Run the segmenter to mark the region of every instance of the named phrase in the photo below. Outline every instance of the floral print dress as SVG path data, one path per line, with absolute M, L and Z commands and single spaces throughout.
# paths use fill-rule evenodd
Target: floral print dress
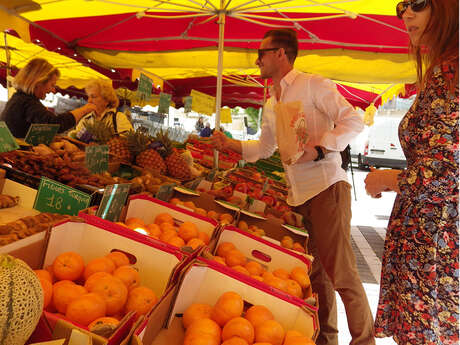
M 399 136 L 407 161 L 407 168 L 397 177 L 401 193 L 396 198 L 388 226 L 383 256 L 380 295 L 375 324 L 376 337 L 392 337 L 399 344 L 458 344 L 459 300 L 459 282 L 458 189 L 459 99 L 458 84 L 455 88 L 455 96 L 448 94 L 447 81 L 454 79 L 454 65 L 446 63 L 435 68 L 431 78 L 427 80 L 425 91 L 421 92 L 399 127 Z

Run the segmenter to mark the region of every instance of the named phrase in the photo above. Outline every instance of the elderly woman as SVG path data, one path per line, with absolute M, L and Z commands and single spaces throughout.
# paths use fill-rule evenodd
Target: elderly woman
M 55 86 L 60 74 L 59 70 L 42 58 L 37 58 L 32 60 L 22 69 L 18 73 L 14 79 L 13 85 L 17 90 L 8 102 L 0 116 L 0 120 L 4 121 L 13 135 L 18 138 L 24 138 L 31 124 L 35 123 L 42 124 L 60 124 L 59 133 L 74 127 L 81 117 L 96 109 L 95 104 L 88 104 L 72 111 L 57 115 L 47 109 L 39 100 L 45 98 L 47 93 L 55 91 Z
M 95 110 L 81 119 L 76 128 L 76 134 L 77 138 L 81 137 L 85 131 L 86 126 L 91 123 L 96 119 L 102 121 L 112 128 L 115 134 L 125 134 L 134 128 L 124 113 L 117 111 L 119 100 L 110 82 L 108 82 L 101 80 L 92 80 L 85 88 L 88 98 L 88 104 L 91 104 L 95 106 Z

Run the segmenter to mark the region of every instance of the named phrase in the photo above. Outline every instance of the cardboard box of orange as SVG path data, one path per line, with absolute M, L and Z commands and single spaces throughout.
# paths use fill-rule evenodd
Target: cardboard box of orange
M 174 285 L 172 277 L 189 258 L 177 249 L 159 242 L 150 240 L 146 237 L 122 226 L 107 222 L 93 216 L 86 216 L 83 222 L 65 221 L 53 227 L 47 235 L 46 249 L 42 265 L 43 269 L 52 264 L 58 255 L 67 252 L 74 252 L 81 255 L 86 265 L 92 259 L 103 257 L 115 250 L 125 253 L 129 258 L 131 263 L 139 272 L 141 286 L 145 286 L 153 290 L 159 301 L 170 286 Z M 129 331 L 136 318 L 134 314 L 124 319 L 117 330 L 108 340 L 107 344 L 117 344 Z M 53 330 L 57 321 L 66 318 L 54 313 L 44 312 Z M 86 330 L 84 326 L 71 322 L 81 328 Z
M 135 195 L 130 197 L 126 215 L 126 220 L 133 218 L 139 218 L 146 224 L 150 224 L 155 222 L 155 219 L 158 215 L 166 213 L 172 217 L 176 226 L 180 226 L 183 222 L 190 222 L 194 224 L 198 230 L 205 233 L 211 241 L 215 235 L 215 231 L 219 223 L 215 220 L 163 201 L 144 195 Z M 186 247 L 181 248 L 184 252 L 196 257 L 202 249 L 202 245 L 194 250 L 184 250 Z
M 182 314 L 192 303 L 205 303 L 213 306 L 223 293 L 231 291 L 237 293 L 244 299 L 245 309 L 253 305 L 263 305 L 271 311 L 276 321 L 280 323 L 285 330 L 296 330 L 315 340 L 319 330 L 317 313 L 318 309 L 300 300 L 275 291 L 271 291 L 252 281 L 239 279 L 241 278 L 233 272 L 223 267 L 213 263 L 205 263 L 198 259 L 184 271 L 176 292 L 172 291 L 166 296 L 164 302 L 172 303 L 172 307 L 168 309 L 166 303 L 153 310 L 146 327 L 136 329 L 130 344 L 138 344 L 137 337 L 142 337 L 144 344 L 161 345 L 182 345 L 184 338 L 184 328 L 182 324 Z

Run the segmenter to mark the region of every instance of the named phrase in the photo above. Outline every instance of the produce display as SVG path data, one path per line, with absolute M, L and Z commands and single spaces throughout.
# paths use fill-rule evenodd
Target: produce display
M 191 152 L 193 157 L 197 162 L 206 167 L 212 168 L 214 159 L 213 148 L 209 142 L 209 138 L 201 138 L 190 136 L 187 141 L 187 147 Z M 226 148 L 222 149 L 224 150 L 219 151 L 219 169 L 227 170 L 233 168 L 242 158 L 241 154 Z
M 0 344 L 5 345 L 23 345 L 34 331 L 37 324 L 42 313 L 44 298 L 39 279 L 28 265 L 21 260 L 5 254 L 0 254 L 0 307 L 2 311 L 0 314 Z
M 0 225 L 0 246 L 6 245 L 34 234 L 40 232 L 47 230 L 50 226 L 64 219 L 73 218 L 70 216 L 58 214 L 44 213 L 40 213 L 40 214 L 33 216 L 24 217 L 6 224 L 4 225 Z
M 183 345 L 196 345 L 200 344 L 219 345 L 313 345 L 316 344 L 308 337 L 295 330 L 285 330 L 281 324 L 275 319 L 271 311 L 266 306 L 260 305 L 254 305 L 246 309 L 243 298 L 237 292 L 229 291 L 222 294 L 214 305 L 199 303 L 194 303 L 189 306 L 183 314 L 182 322 L 185 332 L 185 336 Z
M 0 209 L 4 208 L 8 208 L 13 207 L 17 205 L 19 201 L 19 197 L 18 196 L 14 197 L 9 195 L 1 194 L 0 195 Z
M 86 263 L 80 254 L 73 252 L 68 252 L 58 255 L 51 266 L 34 272 L 41 282 L 45 297 L 44 309 L 49 312 L 57 313 L 59 316 L 86 327 L 95 332 L 102 331 L 107 337 L 107 329 L 114 329 L 114 325 L 123 318 L 126 313 L 133 312 L 138 316 L 147 314 L 158 301 L 156 294 L 149 288 L 141 285 L 139 273 L 136 268 L 130 265 L 129 259 L 123 252 L 113 251 L 105 256 L 96 258 Z
M 306 298 L 310 297 L 310 280 L 307 271 L 301 267 L 294 268 L 290 272 L 283 268 L 278 268 L 270 272 L 261 264 L 255 261 L 248 260 L 246 256 L 240 251 L 234 243 L 228 242 L 221 242 L 216 249 L 216 255 L 212 256 L 212 260 L 229 267 L 241 273 L 251 277 L 257 280 L 265 283 L 282 291 L 299 298 Z

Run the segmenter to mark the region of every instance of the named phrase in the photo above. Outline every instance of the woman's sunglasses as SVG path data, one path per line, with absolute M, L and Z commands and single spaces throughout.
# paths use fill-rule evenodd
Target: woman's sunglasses
M 430 0 L 410 0 L 412 1 L 400 2 L 398 3 L 396 7 L 396 12 L 399 19 L 402 19 L 402 17 L 404 13 L 409 6 L 411 7 L 412 11 L 417 12 L 419 12 L 426 8 L 430 3 Z

